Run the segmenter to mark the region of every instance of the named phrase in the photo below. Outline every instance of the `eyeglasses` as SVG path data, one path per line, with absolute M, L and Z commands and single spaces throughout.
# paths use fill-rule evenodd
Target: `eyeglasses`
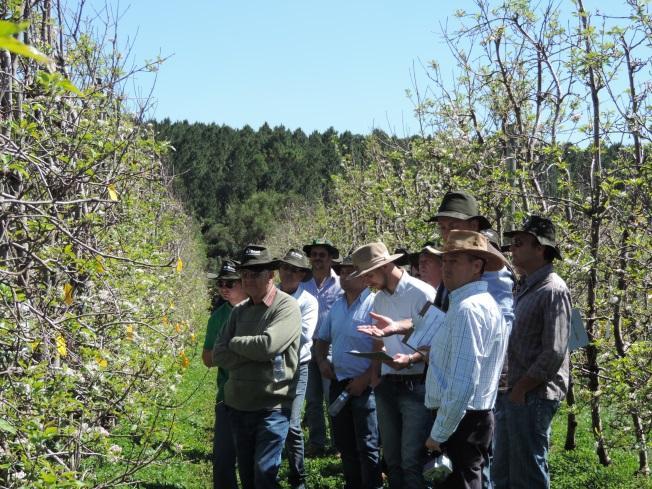
M 265 270 L 256 271 L 250 270 L 241 270 L 240 273 L 242 279 L 257 279 L 263 275 L 267 271 Z
M 287 264 L 281 264 L 279 268 L 282 270 L 293 273 L 300 273 L 304 272 L 304 270 Z
M 226 288 L 230 289 L 234 287 L 235 285 L 235 281 L 233 280 L 218 280 L 217 283 L 217 287 L 220 288 Z

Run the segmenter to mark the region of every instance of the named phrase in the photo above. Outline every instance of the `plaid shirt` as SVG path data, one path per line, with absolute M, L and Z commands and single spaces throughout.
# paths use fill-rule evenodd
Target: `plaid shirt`
M 508 384 L 511 389 L 523 375 L 544 381 L 532 391 L 540 398 L 555 400 L 563 400 L 567 391 L 569 379 L 569 360 L 568 343 L 571 319 L 571 299 L 569 290 L 564 282 L 553 270 L 552 263 L 542 267 L 526 278 L 515 294 L 515 317 L 510 338 L 508 352 Z
M 467 410 L 487 410 L 493 408 L 497 393 L 498 382 L 507 346 L 509 333 L 502 313 L 494 299 L 487 291 L 488 287 L 487 282 L 481 280 L 466 284 L 450 293 L 450 305 L 442 326 L 436 329 L 432 339 L 429 366 L 427 370 L 425 404 L 428 408 L 438 410 L 430 435 L 432 439 L 441 443 L 447 440 L 454 433 Z

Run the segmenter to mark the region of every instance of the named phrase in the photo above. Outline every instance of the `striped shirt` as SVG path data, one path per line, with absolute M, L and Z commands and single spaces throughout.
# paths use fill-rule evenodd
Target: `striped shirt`
M 547 264 L 527 277 L 515 294 L 515 317 L 510 337 L 508 353 L 508 384 L 511 389 L 523 375 L 544 381 L 532 391 L 540 398 L 555 400 L 563 400 L 567 391 L 569 379 L 569 360 L 568 343 L 572 310 L 570 293 L 565 283 L 553 270 L 552 264 Z
M 487 291 L 487 282 L 479 280 L 467 284 L 449 293 L 450 305 L 442 326 L 435 330 L 431 345 L 429 366 L 427 371 L 425 403 L 426 407 L 439 410 L 431 431 L 431 438 L 439 443 L 444 442 L 453 434 L 467 410 L 487 410 L 493 408 L 497 393 L 498 381 L 508 341 L 508 330 L 501 311 L 493 298 Z

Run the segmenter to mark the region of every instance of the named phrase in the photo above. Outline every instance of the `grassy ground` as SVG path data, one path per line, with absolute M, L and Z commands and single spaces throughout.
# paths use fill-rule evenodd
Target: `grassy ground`
M 192 361 L 178 394 L 180 401 L 185 400 L 184 407 L 178 412 L 173 444 L 178 450 L 170 450 L 165 459 L 141 470 L 137 476 L 142 482 L 136 486 L 142 489 L 202 489 L 211 487 L 211 447 L 215 392 L 215 369 L 208 371 L 201 363 L 198 350 Z M 568 452 L 563 449 L 566 430 L 566 420 L 565 411 L 558 414 L 553 425 L 553 435 L 550 459 L 553 489 L 574 489 L 578 488 L 601 489 L 652 489 L 652 480 L 635 476 L 637 465 L 637 454 L 620 449 L 614 449 L 609 452 L 614 461 L 610 467 L 603 467 L 598 464 L 591 430 L 588 408 L 582 408 L 578 412 L 577 449 Z M 327 457 L 307 460 L 308 481 L 306 486 L 311 489 L 333 489 L 343 487 L 339 458 Z M 286 482 L 287 465 L 284 461 L 280 475 L 284 489 L 289 487 Z

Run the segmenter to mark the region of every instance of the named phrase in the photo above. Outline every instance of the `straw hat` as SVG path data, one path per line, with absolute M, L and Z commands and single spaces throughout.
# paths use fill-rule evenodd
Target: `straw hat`
M 403 256 L 403 253 L 399 253 L 390 255 L 386 246 L 381 242 L 374 242 L 362 246 L 356 249 L 351 256 L 353 263 L 357 270 L 350 277 L 362 276 L 369 272 L 395 260 Z

